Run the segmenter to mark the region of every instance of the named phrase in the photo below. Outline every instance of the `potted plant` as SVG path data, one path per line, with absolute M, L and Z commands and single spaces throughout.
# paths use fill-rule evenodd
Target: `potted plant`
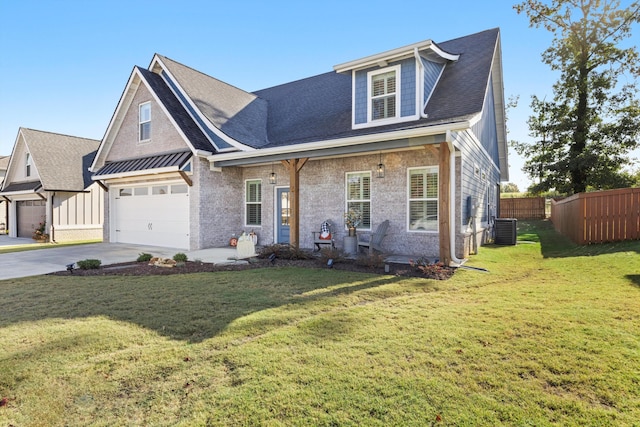
M 356 209 L 351 208 L 344 214 L 345 224 L 349 231 L 349 236 L 356 236 L 356 230 L 357 226 L 361 224 L 362 220 L 362 212 Z
M 41 222 L 38 227 L 38 228 L 33 231 L 32 237 L 33 239 L 39 242 L 47 242 L 49 239 L 49 235 L 45 233 L 46 224 L 45 222 Z

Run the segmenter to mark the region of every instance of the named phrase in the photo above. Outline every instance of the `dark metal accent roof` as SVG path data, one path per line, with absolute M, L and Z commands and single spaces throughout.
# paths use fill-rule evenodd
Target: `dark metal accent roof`
M 40 181 L 32 181 L 28 182 L 14 183 L 9 185 L 5 188 L 3 190 L 0 194 L 10 193 L 14 192 L 35 191 L 43 186 Z
M 143 77 L 158 97 L 177 124 L 196 150 L 202 150 L 212 152 L 216 151 L 207 138 L 184 108 L 178 99 L 164 81 L 161 76 L 147 70 L 137 67 Z
M 170 167 L 176 167 L 179 169 L 186 164 L 193 154 L 189 151 L 185 151 L 142 158 L 132 159 L 107 163 L 99 170 L 94 175 L 94 179 L 99 177 L 117 174 L 123 174 L 129 172 L 141 171 L 158 169 Z

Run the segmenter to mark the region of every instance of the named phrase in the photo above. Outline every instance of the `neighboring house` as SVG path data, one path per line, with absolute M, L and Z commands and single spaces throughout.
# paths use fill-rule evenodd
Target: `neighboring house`
M 0 199 L 0 234 L 5 234 L 7 229 L 8 207 L 8 202 L 1 198 Z M 10 157 L 8 156 L 0 156 L 0 189 L 1 187 L 7 170 Z
M 345 211 L 354 207 L 364 214 L 358 233 L 373 231 L 384 220 L 391 221 L 383 247 L 387 252 L 440 257 L 446 261 L 466 257 L 476 238 L 481 240 L 496 213 L 500 180 L 508 180 L 504 102 L 499 29 L 493 29 L 437 44 L 429 40 L 334 66 L 334 71 L 251 93 L 241 90 L 156 53 L 147 69 L 134 67 L 91 168 L 94 179 L 107 188 L 104 240 L 194 249 L 227 245 L 230 237 L 244 230 L 257 232 L 260 244 L 289 243 L 307 248 L 313 247 L 313 234 L 327 218 L 333 223 L 333 236 L 339 248 L 343 245 Z
M 88 169 L 92 162 L 101 141 L 20 128 L 10 159 L 4 183 L 0 192 L 0 197 L 9 202 L 8 217 L 10 237 L 31 237 L 41 223 L 45 223 L 45 233 L 49 234 L 52 241 L 64 241 L 94 239 L 102 239 L 104 211 L 104 190 L 96 183 L 92 181 Z

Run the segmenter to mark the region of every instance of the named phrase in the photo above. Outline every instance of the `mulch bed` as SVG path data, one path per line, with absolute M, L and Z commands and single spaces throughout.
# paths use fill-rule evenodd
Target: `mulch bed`
M 249 263 L 227 264 L 217 264 L 201 262 L 188 261 L 182 265 L 170 268 L 150 265 L 146 262 L 132 262 L 108 265 L 103 266 L 97 269 L 75 269 L 71 271 L 62 271 L 51 273 L 51 275 L 62 276 L 131 276 L 164 275 L 208 272 L 229 271 L 236 271 L 260 268 L 273 268 L 291 266 L 310 268 L 327 268 L 327 266 L 318 259 L 306 260 L 296 260 L 276 259 L 273 264 L 267 259 L 254 259 Z M 385 274 L 384 267 L 372 267 L 360 264 L 352 260 L 343 260 L 334 264 L 333 269 L 358 272 L 407 277 L 416 277 L 443 280 L 449 279 L 456 269 L 442 266 L 434 266 L 425 272 L 416 269 L 404 264 L 389 263 L 389 272 Z

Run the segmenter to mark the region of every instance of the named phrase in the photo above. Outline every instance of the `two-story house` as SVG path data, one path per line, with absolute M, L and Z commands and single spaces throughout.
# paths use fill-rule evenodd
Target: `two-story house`
M 91 168 L 94 179 L 107 189 L 104 240 L 196 249 L 226 245 L 232 235 L 244 230 L 257 232 L 260 244 L 287 243 L 312 248 L 312 233 L 329 218 L 338 247 L 345 232 L 344 213 L 352 207 L 362 213 L 363 220 L 357 232 L 369 232 L 385 219 L 391 221 L 383 247 L 389 252 L 430 256 L 456 261 L 466 256 L 474 243 L 481 240 L 497 211 L 499 181 L 508 179 L 504 100 L 499 29 L 493 29 L 440 43 L 428 40 L 334 66 L 331 72 L 249 93 L 160 55 L 155 55 L 148 68 L 134 67 Z
M 42 228 L 43 233 L 49 235 L 51 241 L 61 242 L 65 241 L 102 239 L 103 234 L 104 202 L 104 190 L 91 179 L 89 169 L 101 141 L 24 128 L 20 128 L 12 151 L 5 178 L 0 191 L 0 197 L 7 203 L 8 219 L 8 233 L 10 237 L 32 237 L 35 230 Z

